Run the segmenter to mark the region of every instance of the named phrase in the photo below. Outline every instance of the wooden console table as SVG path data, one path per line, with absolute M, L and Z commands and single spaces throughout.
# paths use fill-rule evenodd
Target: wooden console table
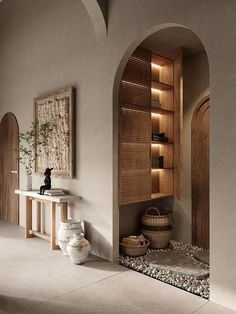
M 25 228 L 25 238 L 29 238 L 35 236 L 39 237 L 50 242 L 51 248 L 53 250 L 57 249 L 56 240 L 56 206 L 60 206 L 61 210 L 61 220 L 67 219 L 68 213 L 68 203 L 75 200 L 82 199 L 80 196 L 65 195 L 61 196 L 54 196 L 40 195 L 38 191 L 33 191 L 15 190 L 15 193 L 20 195 L 25 196 L 26 202 Z M 45 233 L 41 232 L 41 203 L 49 203 L 50 207 L 50 235 Z M 36 230 L 32 230 L 32 201 L 36 201 Z

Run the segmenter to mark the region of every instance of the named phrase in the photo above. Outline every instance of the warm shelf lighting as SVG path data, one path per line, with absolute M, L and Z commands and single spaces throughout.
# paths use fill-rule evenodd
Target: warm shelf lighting
M 154 63 L 151 63 L 151 65 L 154 69 L 158 69 L 158 71 L 161 67 L 162 66 Z
M 153 171 L 151 172 L 158 172 L 163 169 L 160 168 L 156 169 L 154 168 L 150 169 Z
M 122 84 L 123 83 L 137 87 L 146 88 L 150 88 L 147 86 L 136 83 L 124 80 L 122 80 Z
M 160 116 L 160 114 L 158 113 L 153 113 L 152 111 L 151 116 L 153 118 L 159 118 Z
M 160 89 L 152 88 L 151 89 L 152 93 L 158 93 L 162 91 Z
M 161 144 L 152 143 L 150 144 L 154 147 L 159 147 L 160 145 Z

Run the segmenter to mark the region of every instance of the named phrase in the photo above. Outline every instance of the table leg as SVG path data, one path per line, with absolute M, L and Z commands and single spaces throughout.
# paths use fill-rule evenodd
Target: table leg
M 26 208 L 25 225 L 25 238 L 28 238 L 32 236 L 33 235 L 30 235 L 29 231 L 32 230 L 32 199 L 29 198 L 31 197 L 26 196 Z
M 36 231 L 40 232 L 41 230 L 41 202 L 37 201 L 36 202 Z
M 51 232 L 50 236 L 51 250 L 55 250 L 56 248 L 56 241 L 55 237 L 56 237 L 55 233 L 56 229 L 56 224 L 55 220 L 56 216 L 56 210 L 55 212 L 56 205 L 55 207 L 56 203 L 55 202 L 51 202 L 50 205 L 51 222 Z
M 67 219 L 68 215 L 68 204 L 66 203 L 61 203 L 61 221 Z

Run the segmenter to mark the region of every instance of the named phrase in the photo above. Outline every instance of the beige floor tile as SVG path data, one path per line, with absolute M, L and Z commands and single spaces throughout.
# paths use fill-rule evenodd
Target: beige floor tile
M 55 251 L 51 251 L 48 242 L 38 238 L 24 239 L 23 234 L 23 229 L 20 227 L 0 222 L 0 266 L 0 311 L 16 311 L 15 313 L 21 312 L 40 302 L 53 298 L 91 284 L 97 281 L 127 270 L 121 266 L 107 262 L 99 258 L 91 256 L 86 264 L 82 265 L 73 265 L 68 257 L 65 257 L 60 250 Z
M 114 264 L 95 257 L 91 256 L 88 262 L 83 265 L 73 265 L 67 257 L 63 256 L 60 251 L 51 251 L 47 242 L 37 238 L 24 239 L 24 232 L 23 228 L 0 221 L 0 314 L 10 313 L 15 314 L 71 314 L 98 313 L 111 314 L 116 313 L 139 314 L 189 314 L 193 313 L 200 314 L 232 314 L 236 312 L 227 309 L 169 285 Z
M 130 314 L 134 313 L 147 314 L 149 313 L 160 314 L 170 313 L 175 314 L 189 314 L 207 302 L 207 301 L 196 296 L 153 279 L 133 271 L 128 271 L 95 283 L 87 287 L 40 305 L 34 308 L 34 313 L 41 314 L 52 313 L 70 313 L 72 314 L 77 313 L 81 314 L 88 313 L 102 313 L 106 314 L 121 313 L 126 313 Z
M 38 262 L 28 263 L 22 266 L 15 267 L 11 268 L 6 271 L 0 271 L 0 304 L 5 302 L 5 309 L 18 310 L 18 306 L 25 310 L 25 304 L 29 308 L 37 303 L 56 297 L 89 285 L 97 281 L 111 276 L 120 272 L 125 271 L 125 269 L 118 265 L 102 261 L 89 261 L 83 265 L 73 265 L 68 258 L 62 255 L 60 256 L 53 256 L 40 259 Z
M 49 243 L 41 239 L 37 238 L 24 239 L 24 228 L 8 223 L 4 221 L 0 220 L 0 258 L 1 270 L 22 265 L 28 262 L 36 261 L 40 258 L 48 256 L 60 254 L 58 251 L 50 251 Z
M 194 314 L 235 314 L 236 312 L 236 311 L 231 310 L 224 307 L 222 307 L 222 306 L 212 302 L 207 302 L 207 304 L 206 304 L 194 312 Z

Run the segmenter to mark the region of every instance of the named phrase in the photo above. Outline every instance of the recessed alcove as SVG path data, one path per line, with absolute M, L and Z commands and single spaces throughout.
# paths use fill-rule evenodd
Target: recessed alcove
M 207 250 L 209 245 L 202 245 L 201 238 L 208 237 L 209 242 L 209 192 L 208 199 L 204 203 L 208 205 L 207 211 L 194 207 L 192 196 L 194 187 L 194 179 L 191 175 L 192 161 L 191 146 L 192 120 L 199 104 L 209 96 L 209 68 L 207 54 L 200 40 L 191 30 L 181 27 L 169 27 L 154 33 L 143 41 L 130 58 L 124 71 L 121 84 L 120 101 L 120 139 L 120 177 L 119 238 L 140 234 L 140 223 L 142 215 L 148 207 L 153 206 L 172 213 L 174 224 L 172 239 L 179 242 L 197 245 Z M 147 61 L 139 63 L 138 73 L 135 78 L 134 62 L 140 57 Z M 159 142 L 158 136 L 153 140 L 152 135 L 164 133 L 168 140 Z M 132 117 L 132 110 L 137 112 L 142 104 L 146 109 L 142 109 L 142 117 L 135 113 Z M 148 75 L 147 63 L 151 63 L 151 79 Z M 138 97 L 135 97 L 135 88 L 140 85 Z M 159 155 L 165 160 L 160 165 Z M 146 122 L 150 118 L 150 131 Z M 207 221 L 203 226 L 202 222 L 208 216 Z M 128 80 L 135 82 L 136 86 L 131 84 Z M 197 215 L 192 209 L 200 211 Z M 157 161 L 157 165 L 153 164 L 153 160 Z M 149 131 L 150 137 L 145 136 Z M 137 156 L 142 157 L 138 162 Z M 200 191 L 197 195 L 201 198 Z M 150 110 L 147 109 L 150 103 Z

